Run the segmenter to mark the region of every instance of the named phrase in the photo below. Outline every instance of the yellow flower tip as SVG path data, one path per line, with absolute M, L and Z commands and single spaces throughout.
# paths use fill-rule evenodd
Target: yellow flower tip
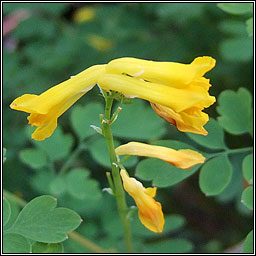
M 162 160 L 177 167 L 178 168 L 184 169 L 188 169 L 197 164 L 202 163 L 204 162 L 205 158 L 199 153 L 195 151 L 187 149 L 177 150 L 161 146 L 152 145 L 144 144 L 146 143 L 134 142 L 130 142 L 128 143 L 120 146 L 115 149 L 116 154 L 119 155 L 125 155 L 123 154 L 141 156 L 157 158 Z
M 197 107 L 193 107 L 184 111 L 178 112 L 175 111 L 171 108 L 166 107 L 159 104 L 155 104 L 151 102 L 151 106 L 158 116 L 162 118 L 168 122 L 172 125 L 176 126 L 179 131 L 184 132 L 189 132 L 197 134 L 205 135 L 209 134 L 208 133 L 203 126 L 208 122 L 209 118 L 208 114 L 205 113 L 201 111 L 201 109 Z M 210 98 L 211 102 L 215 101 L 215 97 L 211 97 L 213 98 Z
M 91 7 L 81 7 L 83 8 L 79 8 L 75 13 L 73 17 L 74 22 L 79 23 L 83 23 L 88 22 L 94 19 L 95 15 L 95 9 Z
M 37 126 L 37 128 L 32 135 L 32 138 L 36 140 L 43 140 L 51 136 L 57 126 L 57 119 L 70 107 L 79 99 L 96 85 L 99 77 L 104 74 L 105 70 L 105 65 L 95 65 L 83 71 L 69 79 L 51 88 L 40 95 L 36 95 L 26 94 L 22 96 L 17 98 L 11 103 L 10 107 L 13 109 L 30 113 L 30 116 L 27 118 L 31 126 Z
M 198 76 L 202 76 L 207 72 L 214 68 L 216 64 L 216 60 L 214 58 L 207 56 L 202 56 L 204 57 L 199 57 L 195 58 L 191 64 L 192 65 L 197 67 L 198 75 Z
M 10 108 L 16 110 L 22 111 L 28 113 L 33 113 L 37 112 L 37 111 L 34 106 L 36 104 L 34 104 L 38 97 L 38 95 L 29 94 L 25 94 L 17 98 L 10 104 Z M 44 111 L 39 112 L 42 114 L 44 114 Z
M 205 157 L 200 153 L 193 150 L 187 149 L 180 149 L 182 150 L 177 150 L 184 155 L 183 157 L 183 161 L 180 161 L 177 165 L 178 168 L 185 169 L 185 170 L 189 169 L 195 165 L 200 164 L 205 162 Z
M 130 178 L 126 172 L 123 168 L 120 172 L 123 182 L 124 188 L 128 193 L 134 199 L 139 210 L 139 217 L 141 222 L 145 227 L 154 232 L 158 233 L 163 231 L 165 221 L 164 216 L 162 210 L 161 204 L 153 199 L 156 194 L 156 188 L 144 188 L 142 184 L 134 178 Z

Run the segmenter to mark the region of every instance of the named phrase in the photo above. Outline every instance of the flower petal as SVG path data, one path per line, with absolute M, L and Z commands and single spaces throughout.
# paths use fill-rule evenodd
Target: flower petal
M 57 125 L 57 119 L 70 107 L 96 84 L 98 80 L 98 77 L 105 73 L 105 65 L 98 65 L 89 68 L 68 80 L 61 83 L 49 89 L 40 95 L 36 95 L 26 94 L 16 99 L 11 103 L 10 107 L 13 109 L 23 111 L 31 114 L 28 118 L 30 125 L 38 127 L 31 137 L 37 140 L 43 140 L 51 135 L 55 129 Z
M 143 225 L 150 230 L 154 232 L 162 232 L 163 230 L 165 219 L 164 221 L 164 216 L 162 210 L 161 204 L 153 199 L 156 194 L 156 188 L 149 188 L 145 189 L 141 183 L 135 179 L 129 177 L 125 170 L 121 170 L 120 172 L 123 182 L 124 188 L 135 201 L 137 206 L 139 210 L 139 217 Z
M 176 112 L 170 108 L 157 104 L 150 103 L 152 107 L 159 116 L 171 124 L 176 126 L 180 131 L 185 132 L 190 132 L 198 134 L 207 135 L 208 133 L 204 128 L 203 126 L 208 122 L 209 118 L 209 116 L 198 108 L 194 107 L 182 112 Z
M 208 98 L 208 93 L 202 88 L 198 88 L 197 91 L 194 88 L 193 90 L 178 89 L 161 84 L 152 83 L 126 76 L 122 75 L 110 74 L 105 74 L 99 79 L 98 83 L 100 87 L 108 91 L 110 90 L 117 91 L 125 95 L 130 95 L 147 100 L 151 102 L 163 105 L 171 108 L 178 112 L 182 111 L 191 107 L 195 105 L 201 105 L 207 96 Z
M 106 72 L 116 74 L 126 74 L 130 76 L 133 76 L 139 79 L 143 79 L 151 82 L 163 84 L 173 87 L 178 88 L 183 88 L 190 83 L 195 79 L 203 75 L 215 66 L 215 60 L 210 57 L 199 57 L 194 60 L 191 64 L 185 64 L 173 62 L 159 62 L 139 59 L 127 57 L 113 60 L 106 65 Z
M 177 168 L 188 169 L 197 164 L 202 163 L 205 161 L 205 157 L 199 153 L 195 151 L 187 149 L 177 150 L 161 146 L 150 145 L 142 143 L 136 142 L 130 142 L 128 143 L 120 146 L 115 149 L 116 154 L 119 155 L 125 155 L 123 154 L 131 155 L 144 156 L 149 157 L 158 158 L 173 165 L 177 167 Z

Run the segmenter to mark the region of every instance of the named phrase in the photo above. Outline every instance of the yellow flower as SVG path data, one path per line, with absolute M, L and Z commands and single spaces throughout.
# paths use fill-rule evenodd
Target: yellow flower
M 92 88 L 96 84 L 99 77 L 104 73 L 105 69 L 105 65 L 98 65 L 89 68 L 65 81 L 51 88 L 45 92 L 40 95 L 26 94 L 22 96 L 17 98 L 11 103 L 10 107 L 13 109 L 30 113 L 28 118 L 30 126 L 37 126 L 37 128 L 32 135 L 32 138 L 36 140 L 43 140 L 51 136 L 57 126 L 57 119 L 70 107 L 81 97 Z
M 75 13 L 73 18 L 74 22 L 79 23 L 83 23 L 93 20 L 95 16 L 95 9 L 91 7 L 86 7 L 88 6 L 80 8 L 75 12 Z
M 139 216 L 140 220 L 145 227 L 154 232 L 158 232 L 158 233 L 163 231 L 164 223 L 165 223 L 164 216 L 162 210 L 161 204 L 154 200 L 156 193 L 157 188 L 155 187 L 144 188 L 142 184 L 134 178 L 130 178 L 127 174 L 125 170 L 121 170 L 120 172 L 123 182 L 124 188 L 135 201 L 137 206 L 139 210 Z
M 114 60 L 108 63 L 106 67 L 106 74 L 100 78 L 98 82 L 101 87 L 106 90 L 113 90 L 121 93 L 128 97 L 138 97 L 150 101 L 157 114 L 172 124 L 177 125 L 177 128 L 182 131 L 197 133 L 206 135 L 208 133 L 202 126 L 209 120 L 208 115 L 202 112 L 203 109 L 208 107 L 215 102 L 215 97 L 209 95 L 208 91 L 210 86 L 209 80 L 203 77 L 204 74 L 215 66 L 215 60 L 210 57 L 198 57 L 190 64 L 184 64 L 169 62 L 157 62 L 137 59 L 135 58 L 122 58 Z
M 197 164 L 202 163 L 205 161 L 205 157 L 199 153 L 195 151 L 188 149 L 184 149 L 176 150 L 169 148 L 161 146 L 150 145 L 142 143 L 136 142 L 130 142 L 128 143 L 120 146 L 115 149 L 116 154 L 119 155 L 125 155 L 123 154 L 141 156 L 157 158 L 162 160 L 177 167 L 177 168 L 188 169 Z

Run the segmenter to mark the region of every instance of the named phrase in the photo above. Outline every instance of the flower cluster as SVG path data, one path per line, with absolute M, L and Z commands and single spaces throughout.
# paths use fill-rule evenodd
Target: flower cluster
M 185 64 L 170 62 L 157 62 L 132 58 L 121 58 L 113 60 L 104 65 L 96 65 L 91 67 L 72 77 L 68 80 L 56 85 L 40 95 L 26 94 L 14 100 L 10 106 L 13 109 L 30 113 L 28 119 L 30 125 L 38 127 L 31 136 L 36 140 L 43 140 L 51 136 L 57 126 L 57 119 L 80 98 L 97 84 L 101 88 L 109 92 L 113 91 L 118 92 L 128 98 L 140 98 L 149 101 L 152 107 L 158 115 L 183 132 L 190 132 L 205 135 L 207 135 L 207 131 L 203 127 L 209 119 L 208 115 L 202 111 L 211 105 L 215 102 L 215 97 L 209 95 L 208 91 L 210 86 L 209 79 L 204 78 L 205 73 L 212 69 L 215 65 L 215 61 L 212 57 L 197 57 L 191 64 Z M 125 190 L 133 197 L 139 209 L 139 216 L 142 223 L 149 229 L 154 232 L 162 232 L 164 224 L 164 219 L 160 203 L 154 200 L 156 193 L 156 188 L 149 188 L 145 189 L 141 183 L 133 178 L 129 177 L 124 169 L 120 172 Z M 204 162 L 205 158 L 199 153 L 188 149 L 176 150 L 164 147 L 154 146 L 136 142 L 131 142 L 116 148 L 116 155 L 127 154 L 158 158 L 179 168 L 188 169 L 192 166 Z

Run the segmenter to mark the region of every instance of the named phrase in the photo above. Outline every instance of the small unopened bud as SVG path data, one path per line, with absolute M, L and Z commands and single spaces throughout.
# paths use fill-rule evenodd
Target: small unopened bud
M 103 135 L 102 130 L 102 129 L 94 125 L 90 125 L 90 127 L 96 131 L 98 133 L 102 135 Z
M 114 195 L 112 189 L 110 188 L 103 188 L 102 191 L 105 192 L 105 191 L 111 195 Z

